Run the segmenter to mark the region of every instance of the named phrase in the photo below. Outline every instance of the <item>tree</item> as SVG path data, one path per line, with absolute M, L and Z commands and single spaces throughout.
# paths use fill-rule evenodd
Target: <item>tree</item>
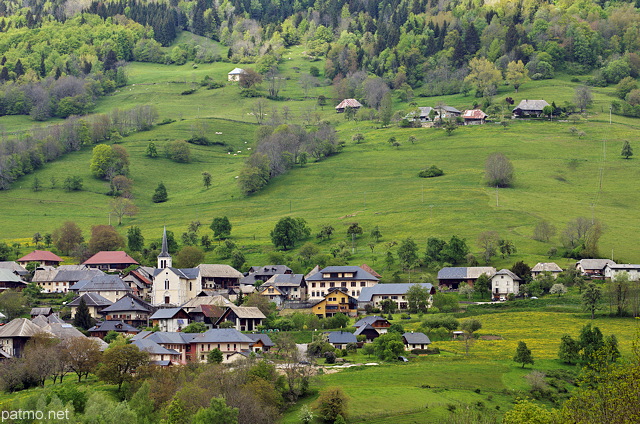
M 522 363 L 522 369 L 527 364 L 533 365 L 534 361 L 533 356 L 530 349 L 528 349 L 526 343 L 523 341 L 519 341 L 517 349 L 515 354 L 512 360 L 517 363 Z
M 160 182 L 155 190 L 155 191 L 152 197 L 152 202 L 157 203 L 166 202 L 168 200 L 168 196 L 166 188 L 162 181 Z
M 496 231 L 485 231 L 478 236 L 478 244 L 483 251 L 482 254 L 485 264 L 489 264 L 492 257 L 496 255 L 500 238 Z
M 243 306 L 250 306 L 257 307 L 265 315 L 269 315 L 272 311 L 272 304 L 266 296 L 263 296 L 257 293 L 252 293 L 246 297 L 243 303 Z
M 487 157 L 485 165 L 485 180 L 487 185 L 491 187 L 508 187 L 512 185 L 514 181 L 514 171 L 513 166 L 507 157 L 501 153 L 493 153 Z
M 141 229 L 137 226 L 131 226 L 127 231 L 127 245 L 130 251 L 139 252 L 144 248 L 144 238 L 142 234 Z
M 484 273 L 479 276 L 474 284 L 474 290 L 479 293 L 483 299 L 490 290 L 491 285 L 489 277 Z
M 475 291 L 474 288 L 469 285 L 469 284 L 464 283 L 459 286 L 458 291 L 460 295 L 467 297 L 468 300 L 471 300 Z
M 319 232 L 316 236 L 316 238 L 320 238 L 320 239 L 324 240 L 325 238 L 329 240 L 331 236 L 335 230 L 332 226 L 327 224 L 322 226 Z
M 202 263 L 204 259 L 204 254 L 200 248 L 193 246 L 184 246 L 178 253 L 176 258 L 179 265 L 183 268 L 192 268 Z
M 32 190 L 35 192 L 39 192 L 42 187 L 42 186 L 38 177 L 34 177 L 34 179 L 32 185 Z
M 389 90 L 383 97 L 380 104 L 379 115 L 383 126 L 388 126 L 390 122 L 393 113 L 393 109 L 391 92 Z
M 604 345 L 604 338 L 602 333 L 598 327 L 592 327 L 590 322 L 582 328 L 579 337 L 579 343 L 582 351 L 581 358 L 581 363 L 588 365 L 594 364 L 594 361 L 598 361 L 598 352 Z
M 621 157 L 622 155 L 625 159 L 629 159 L 632 155 L 633 157 L 633 151 L 629 142 L 625 140 L 621 151 Z
M 359 223 L 355 222 L 350 224 L 347 230 L 347 236 L 351 237 L 355 236 L 357 238 L 358 236 L 363 234 L 363 230 Z
M 19 317 L 27 312 L 27 298 L 21 293 L 14 290 L 5 290 L 0 293 L 0 311 L 3 312 L 6 317 L 9 321 Z
M 100 251 L 114 251 L 123 249 L 125 245 L 124 237 L 119 234 L 112 225 L 97 225 L 92 227 L 91 233 L 91 237 L 89 241 L 89 251 L 94 254 Z
M 37 232 L 33 235 L 32 239 L 37 249 L 39 246 L 39 244 L 43 239 L 42 235 L 38 232 Z
M 493 95 L 496 92 L 497 86 L 502 80 L 502 74 L 493 63 L 484 58 L 474 58 L 469 61 L 470 72 L 464 81 L 475 87 L 477 92 L 486 97 Z
M 303 218 L 284 217 L 279 220 L 270 234 L 273 244 L 277 247 L 281 246 L 283 250 L 287 250 L 295 245 L 295 243 L 310 236 L 310 230 Z
M 410 311 L 414 313 L 417 312 L 426 312 L 428 306 L 429 292 L 427 288 L 420 284 L 412 284 L 408 289 L 405 295 L 405 299 L 407 300 L 407 305 Z
M 238 408 L 227 406 L 224 398 L 220 397 L 213 397 L 210 402 L 210 406 L 207 408 L 202 408 L 196 412 L 193 418 L 193 424 L 238 424 Z
M 610 283 L 606 287 L 607 296 L 611 307 L 614 307 L 616 316 L 624 316 L 626 313 L 626 309 L 628 304 L 630 287 L 629 286 L 629 276 L 627 272 L 621 272 L 616 274 Z
M 528 71 L 521 60 L 513 61 L 508 63 L 505 78 L 507 83 L 512 85 L 517 94 L 520 86 L 529 80 L 528 75 Z
M 242 88 L 246 89 L 250 89 L 262 83 L 263 79 L 261 75 L 252 68 L 246 68 L 244 73 L 240 74 L 239 84 Z
M 547 221 L 543 220 L 538 223 L 534 229 L 533 234 L 533 240 L 548 242 L 550 238 L 556 234 L 556 227 Z
M 92 157 L 90 164 L 90 170 L 95 177 L 101 179 L 106 178 L 110 179 L 117 175 L 126 175 L 128 172 L 129 163 L 128 154 L 122 146 L 115 145 L 111 146 L 104 144 L 100 144 L 94 147 Z
M 125 216 L 134 216 L 138 213 L 138 209 L 136 205 L 130 199 L 122 197 L 117 197 L 112 199 L 110 203 L 111 211 L 118 219 L 118 225 L 122 225 L 122 218 Z
M 80 227 L 75 222 L 67 221 L 52 233 L 52 241 L 56 248 L 68 256 L 78 245 L 84 241 Z
M 557 283 L 555 284 L 553 284 L 553 285 L 549 291 L 550 294 L 558 294 L 558 298 L 562 295 L 567 293 L 567 289 L 563 284 Z
M 154 142 L 149 142 L 149 143 L 146 149 L 145 154 L 147 157 L 154 158 L 158 157 L 158 153 L 157 148 Z
M 77 191 L 82 190 L 83 184 L 83 179 L 79 176 L 68 176 L 63 182 L 63 187 L 66 191 L 70 192 L 71 191 Z
M 348 398 L 344 393 L 340 387 L 332 387 L 324 390 L 320 395 L 316 402 L 315 407 L 319 418 L 326 423 L 334 423 L 338 416 L 347 417 L 347 412 Z
M 506 412 L 502 420 L 502 424 L 520 424 L 524 423 L 537 424 L 553 424 L 561 421 L 554 410 L 550 411 L 544 407 L 539 405 L 528 399 L 518 399 L 515 406 L 511 410 Z M 574 422 L 572 419 L 570 422 Z
M 414 267 L 418 262 L 418 255 L 417 253 L 418 249 L 416 244 L 411 237 L 409 237 L 401 242 L 397 253 L 399 258 L 402 265 L 405 269 L 410 269 Z
M 232 251 L 231 258 L 231 266 L 236 269 L 238 270 L 242 269 L 243 266 L 246 261 L 246 259 L 244 255 L 240 250 L 237 249 Z
M 191 149 L 189 145 L 190 144 L 183 140 L 176 140 L 172 142 L 165 145 L 165 153 L 166 157 L 175 162 L 182 163 L 187 163 L 191 162 Z
M 498 242 L 498 248 L 500 252 L 502 258 L 504 259 L 517 251 L 516 247 L 515 246 L 512 241 L 504 239 L 500 239 Z
M 147 352 L 141 351 L 136 345 L 126 344 L 128 345 L 115 346 L 108 349 L 104 352 L 101 364 L 97 372 L 98 378 L 110 384 L 117 384 L 119 391 L 123 383 L 134 379 L 132 374 L 138 366 L 146 365 L 149 361 L 149 356 Z
M 218 364 L 222 363 L 223 359 L 223 355 L 221 351 L 219 349 L 215 348 L 214 349 L 210 351 L 207 355 L 207 363 L 212 364 Z
M 370 236 L 375 239 L 375 240 L 377 244 L 382 236 L 382 234 L 380 231 L 378 226 L 375 226 L 372 231 L 371 230 Z
M 575 340 L 569 335 L 562 335 L 558 356 L 562 362 L 572 365 L 574 365 L 578 363 L 580 359 L 580 352 L 581 348 L 579 342 Z
M 464 331 L 465 350 L 467 355 L 469 354 L 469 350 L 471 342 L 474 336 L 474 332 L 482 328 L 482 324 L 479 320 L 472 318 L 463 320 L 460 324 L 461 331 Z
M 589 283 L 586 287 L 582 295 L 582 303 L 584 308 L 591 313 L 591 319 L 594 319 L 595 315 L 595 310 L 598 309 L 600 300 L 602 295 L 600 288 L 594 283 Z
M 584 112 L 591 104 L 593 102 L 591 89 L 584 85 L 582 85 L 575 88 L 574 102 L 581 112 Z
M 82 337 L 75 337 L 64 341 L 62 350 L 64 360 L 68 367 L 77 374 L 79 383 L 83 375 L 87 377 L 89 373 L 94 371 L 98 364 L 102 356 L 100 349 L 100 345 L 94 340 Z
M 381 335 L 373 341 L 375 355 L 380 359 L 386 361 L 397 361 L 399 356 L 403 354 L 404 350 L 404 345 L 402 339 L 402 335 L 396 332 L 388 332 Z
M 73 322 L 74 326 L 87 330 L 92 327 L 95 323 L 94 319 L 91 317 L 89 309 L 86 303 L 83 295 L 80 300 Z
M 211 185 L 212 181 L 212 177 L 210 173 L 205 171 L 205 172 L 202 173 L 203 180 L 203 184 L 207 190 Z
M 214 233 L 214 237 L 218 239 L 224 239 L 229 238 L 232 229 L 232 225 L 229 220 L 226 216 L 222 217 L 218 217 L 214 218 L 210 227 Z

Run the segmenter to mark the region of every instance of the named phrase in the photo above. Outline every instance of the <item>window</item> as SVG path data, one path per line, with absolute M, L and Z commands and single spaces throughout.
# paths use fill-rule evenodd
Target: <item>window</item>
M 320 287 L 323 288 L 325 287 L 325 283 L 323 281 L 321 284 L 320 282 Z
M 360 287 L 366 287 L 366 282 L 361 282 L 360 285 Z
M 335 287 L 335 283 L 334 282 L 330 282 L 330 287 Z
M 189 282 L 189 291 L 192 291 L 193 290 L 192 286 L 192 282 Z
M 347 285 L 347 283 L 345 282 L 341 282 L 341 287 L 346 287 Z
M 315 288 L 316 287 L 316 283 L 312 283 L 312 288 Z
M 351 287 L 356 287 L 356 282 L 351 282 Z
M 169 290 L 170 288 L 169 280 L 167 278 L 165 281 L 165 290 Z
M 398 299 L 398 296 L 391 296 L 391 299 L 396 300 Z

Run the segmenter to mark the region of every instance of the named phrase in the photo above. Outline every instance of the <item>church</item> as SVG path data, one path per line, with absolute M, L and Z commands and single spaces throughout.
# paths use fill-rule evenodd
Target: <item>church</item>
M 202 291 L 202 282 L 199 268 L 183 268 L 181 269 L 172 267 L 172 258 L 168 251 L 168 247 L 166 231 L 166 226 L 163 231 L 162 248 L 158 258 L 157 268 L 153 273 L 152 303 L 154 306 L 171 307 L 180 306 L 196 296 Z

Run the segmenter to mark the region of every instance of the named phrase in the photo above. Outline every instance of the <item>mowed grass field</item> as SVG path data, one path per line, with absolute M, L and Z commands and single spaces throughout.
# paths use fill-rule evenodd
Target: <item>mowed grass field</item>
M 616 334 L 622 355 L 628 358 L 632 353 L 632 344 L 638 337 L 638 320 L 627 318 L 622 319 L 600 318 L 592 321 L 582 314 L 538 312 L 534 310 L 525 312 L 508 312 L 474 316 L 484 325 L 477 333 L 480 338 L 472 343 L 468 357 L 462 341 L 433 342 L 431 346 L 440 348 L 442 354 L 414 358 L 410 362 L 391 365 L 363 366 L 320 376 L 313 385 L 319 392 L 328 387 L 341 387 L 349 398 L 350 423 L 441 423 L 451 415 L 450 409 L 453 404 L 459 414 L 468 408 L 499 416 L 513 407 L 516 398 L 526 396 L 531 386 L 524 377 L 534 371 L 548 372 L 554 370 L 579 371 L 578 367 L 567 366 L 556 359 L 561 336 L 568 333 L 576 339 L 582 327 L 589 322 L 600 328 L 604 335 Z M 524 341 L 531 350 L 535 363 L 524 368 L 512 361 L 519 341 Z M 284 416 L 283 423 L 298 423 L 297 415 L 303 404 L 312 405 L 317 396 L 305 400 Z M 357 363 L 377 360 L 359 355 L 348 360 Z M 483 340 L 482 336 L 499 336 L 498 340 Z
M 296 124 L 310 111 L 337 126 L 340 139 L 347 143 L 343 152 L 324 161 L 299 167 L 273 180 L 265 190 L 247 198 L 238 190 L 236 178 L 254 146 L 255 121 L 250 109 L 257 99 L 241 98 L 236 84 L 183 96 L 182 92 L 207 75 L 222 83 L 235 64 L 221 63 L 175 66 L 140 63 L 128 64 L 129 84 L 111 96 L 99 100 L 96 113 L 143 104 L 155 105 L 161 119 L 170 118 L 176 122 L 123 138 L 122 144 L 130 154 L 135 201 L 141 211 L 135 217 L 123 219 L 122 234 L 130 224 L 140 226 L 147 240 L 159 239 L 163 224 L 179 236 L 194 219 L 205 224 L 202 235 L 213 217 L 227 215 L 233 224 L 232 237 L 252 263 L 262 263 L 272 248 L 268 234 L 279 218 L 289 215 L 306 219 L 315 234 L 321 225 L 330 224 L 337 230 L 332 240 L 319 244 L 325 252 L 336 241 L 344 240 L 348 224 L 358 221 L 365 231 L 351 262 L 367 261 L 381 268 L 383 246 L 369 250 L 367 234 L 377 225 L 383 234 L 382 243 L 412 237 L 421 247 L 429 236 L 448 238 L 455 233 L 465 238 L 474 253 L 480 253 L 475 241 L 480 232 L 493 229 L 514 242 L 519 252 L 506 260 L 497 260 L 496 266 L 508 266 L 519 258 L 531 263 L 545 259 L 549 248 L 560 244 L 558 235 L 546 244 L 531 239 L 534 226 L 542 219 L 552 222 L 560 232 L 569 221 L 581 216 L 598 219 L 606 225 L 599 251 L 620 261 L 638 262 L 640 250 L 632 223 L 640 218 L 640 202 L 635 194 L 640 168 L 638 159 L 623 160 L 619 154 L 624 140 L 629 140 L 635 148 L 640 120 L 614 116 L 610 126 L 608 108 L 612 88 L 594 90 L 594 105 L 588 118 L 579 122 L 511 121 L 506 129 L 496 124 L 459 128 L 450 136 L 437 129 L 381 128 L 376 121 L 352 122 L 333 112 L 334 102 L 320 109 L 312 95 L 334 95 L 330 86 L 315 87 L 305 99 L 297 79 L 313 65 L 322 69 L 322 62 L 311 63 L 302 59 L 302 48 L 294 48 L 286 54 L 281 69 L 288 79 L 281 95 L 292 100 L 268 103 L 269 109 L 289 109 L 289 123 Z M 0 192 L 0 240 L 28 242 L 34 232 L 49 233 L 68 219 L 79 223 L 88 237 L 91 225 L 109 223 L 108 184 L 93 178 L 89 172 L 90 146 L 17 181 L 11 190 Z M 152 140 L 161 152 L 168 141 L 188 138 L 204 122 L 211 140 L 224 142 L 227 146 L 192 146 L 193 163 L 177 164 L 162 157 L 150 160 L 143 153 Z M 564 78 L 526 83 L 516 95 L 509 87 L 501 87 L 495 101 L 511 95 L 516 101 L 541 97 L 560 105 L 572 99 L 576 84 Z M 513 188 L 497 190 L 483 185 L 485 158 L 493 152 L 503 152 L 513 163 L 517 179 Z M 476 99 L 459 95 L 413 99 L 420 106 L 435 105 L 439 100 L 462 109 L 469 108 Z M 66 194 L 60 184 L 70 174 L 84 177 L 85 191 Z M 151 195 L 160 180 L 167 186 L 169 202 L 153 205 Z M 432 164 L 444 169 L 445 175 L 434 179 L 417 178 L 418 171 Z M 23 130 L 28 118 L 2 117 L 0 123 L 5 129 Z M 213 175 L 213 185 L 207 190 L 203 187 L 201 173 L 206 171 Z M 46 188 L 39 192 L 30 190 L 35 176 Z M 356 133 L 363 133 L 366 141 L 355 145 L 350 138 Z M 579 138 L 569 132 L 573 125 L 587 135 Z M 386 141 L 393 136 L 402 144 L 397 150 Z M 409 106 L 396 100 L 394 108 L 407 111 Z M 51 175 L 57 177 L 57 188 L 49 188 Z M 219 261 L 212 252 L 206 260 Z M 414 144 L 408 142 L 410 135 L 418 139 Z M 555 258 L 564 266 L 570 261 Z

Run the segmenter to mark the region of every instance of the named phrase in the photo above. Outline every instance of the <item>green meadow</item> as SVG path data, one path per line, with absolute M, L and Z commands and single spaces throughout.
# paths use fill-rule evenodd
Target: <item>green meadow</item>
M 374 121 L 349 121 L 332 110 L 337 98 L 321 109 L 314 98 L 321 94 L 333 98 L 332 86 L 315 87 L 305 99 L 298 80 L 312 65 L 322 68 L 322 63 L 304 61 L 300 48 L 290 49 L 280 68 L 287 80 L 281 95 L 289 101 L 268 101 L 268 113 L 288 107 L 290 124 L 299 123 L 309 112 L 336 125 L 345 146 L 341 153 L 320 162 L 311 162 L 272 180 L 266 189 L 249 197 L 242 195 L 235 179 L 252 150 L 257 124 L 250 110 L 256 99 L 241 97 L 235 84 L 212 90 L 200 88 L 192 95 L 180 94 L 207 76 L 224 83 L 227 72 L 237 65 L 228 63 L 169 65 L 134 63 L 127 66 L 129 84 L 113 95 L 99 100 L 95 112 L 100 114 L 117 108 L 126 109 L 142 103 L 156 106 L 160 121 L 168 118 L 177 121 L 126 137 L 121 142 L 130 154 L 133 192 L 140 213 L 123 221 L 122 234 L 130 224 L 140 226 L 147 240 L 159 239 L 163 224 L 179 236 L 190 221 L 199 220 L 204 224 L 203 235 L 213 217 L 227 215 L 233 224 L 232 238 L 244 251 L 249 263 L 261 263 L 272 248 L 269 233 L 278 218 L 289 215 L 306 219 L 315 234 L 321 225 L 330 224 L 337 230 L 332 239 L 319 244 L 324 251 L 338 241 L 345 240 L 346 226 L 358 221 L 364 230 L 351 262 L 369 262 L 382 269 L 383 245 L 370 250 L 368 233 L 378 225 L 383 235 L 381 243 L 412 237 L 421 247 L 429 236 L 448 238 L 454 234 L 465 237 L 473 253 L 480 253 L 475 241 L 480 232 L 493 229 L 514 242 L 519 252 L 507 260 L 496 259 L 496 266 L 507 266 L 519 259 L 532 263 L 545 259 L 549 247 L 561 245 L 558 235 L 547 244 L 531 239 L 533 227 L 542 219 L 550 221 L 561 232 L 567 222 L 581 216 L 599 219 L 606 227 L 600 243 L 600 253 L 620 261 L 637 262 L 640 249 L 628 224 L 640 218 L 639 200 L 633 195 L 640 170 L 637 159 L 623 160 L 619 154 L 624 140 L 629 140 L 638 151 L 635 139 L 640 124 L 637 119 L 614 116 L 610 125 L 608 109 L 613 88 L 594 89 L 594 104 L 587 117 L 575 122 L 508 120 L 508 127 L 492 123 L 482 126 L 459 127 L 450 137 L 442 130 L 429 128 L 403 129 L 393 125 L 385 129 Z M 69 219 L 79 223 L 87 236 L 92 225 L 109 223 L 108 184 L 92 177 L 89 171 L 90 145 L 14 182 L 12 189 L 0 192 L 0 238 L 8 242 L 29 242 L 34 232 L 49 233 Z M 543 98 L 561 104 L 572 99 L 575 85 L 567 75 L 556 79 L 526 83 L 517 94 L 503 85 L 494 100 Z M 190 137 L 195 127 L 205 125 L 210 140 L 224 142 L 226 146 L 191 146 L 193 162 L 181 165 L 162 157 L 150 159 L 143 154 L 149 142 L 154 142 L 161 152 L 166 142 Z M 495 190 L 483 184 L 485 157 L 494 152 L 502 152 L 512 161 L 517 178 L 513 188 Z M 479 100 L 471 96 L 414 97 L 413 102 L 422 107 L 442 102 L 464 109 Z M 1 117 L 0 126 L 7 132 L 26 130 L 32 123 L 26 117 Z M 84 191 L 67 193 L 60 188 L 65 177 L 76 174 L 84 178 Z M 151 195 L 160 180 L 168 187 L 169 202 L 153 205 Z M 431 179 L 417 178 L 418 171 L 432 164 L 444 169 L 445 176 Z M 213 175 L 212 187 L 204 189 L 201 173 L 206 171 Z M 35 193 L 30 189 L 36 176 L 45 188 Z M 355 133 L 364 133 L 365 141 L 357 145 L 350 140 Z M 408 111 L 410 106 L 395 99 L 394 109 Z M 394 149 L 387 140 L 393 136 L 402 144 Z M 571 126 L 585 133 L 582 137 L 570 133 Z M 57 179 L 57 187 L 51 188 L 50 177 Z M 206 260 L 219 261 L 211 252 Z M 556 258 L 563 266 L 570 261 Z M 416 143 L 407 141 L 415 135 Z

